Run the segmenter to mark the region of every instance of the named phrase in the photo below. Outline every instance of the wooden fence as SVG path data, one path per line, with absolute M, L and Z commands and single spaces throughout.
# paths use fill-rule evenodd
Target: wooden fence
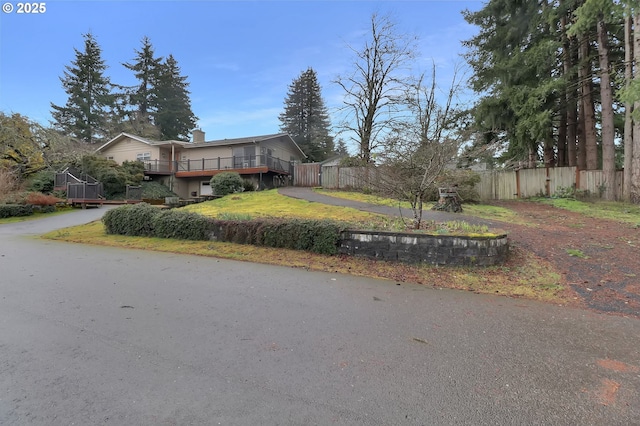
M 579 170 L 575 167 L 557 167 L 551 168 L 523 169 L 515 171 L 486 171 L 478 172 L 481 178 L 476 187 L 481 200 L 508 200 L 541 196 L 551 196 L 568 189 L 574 189 L 585 192 L 596 198 L 601 197 L 605 181 L 603 172 L 599 170 Z M 324 166 L 319 163 L 296 164 L 294 171 L 294 186 L 320 187 L 331 189 L 360 189 L 370 187 L 374 187 L 379 171 L 369 168 L 357 167 Z M 622 199 L 623 171 L 617 171 L 615 185 L 616 199 Z
M 523 169 L 515 171 L 489 171 L 479 172 L 481 179 L 480 183 L 476 186 L 481 199 L 486 200 L 506 200 L 539 196 L 551 196 L 569 189 L 573 189 L 585 192 L 594 197 L 601 198 L 605 181 L 603 172 L 599 170 L 579 170 L 575 167 L 557 167 L 551 168 Z M 615 189 L 616 199 L 622 199 L 623 171 L 616 171 Z
M 297 164 L 294 169 L 294 185 L 308 187 L 321 187 L 329 189 L 360 189 L 370 187 L 377 176 L 378 171 L 372 168 L 358 167 L 324 166 L 319 163 L 305 163 L 303 164 Z

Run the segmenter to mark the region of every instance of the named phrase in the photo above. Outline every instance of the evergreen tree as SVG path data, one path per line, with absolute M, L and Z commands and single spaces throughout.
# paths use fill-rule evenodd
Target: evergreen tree
M 535 165 L 540 142 L 549 140 L 553 134 L 553 125 L 557 108 L 557 93 L 561 91 L 562 81 L 551 76 L 557 75 L 560 62 L 555 59 L 560 43 L 548 24 L 552 10 L 540 6 L 535 1 L 514 2 L 507 0 L 490 0 L 482 10 L 473 13 L 466 11 L 464 19 L 480 28 L 479 34 L 464 43 L 469 49 L 467 58 L 474 71 L 472 86 L 479 93 L 484 94 L 476 106 L 476 119 L 481 129 L 489 137 L 503 140 L 506 145 L 505 160 L 527 161 L 531 168 Z
M 139 84 L 130 90 L 128 98 L 128 105 L 133 107 L 134 111 L 127 111 L 128 118 L 128 122 L 125 126 L 126 130 L 132 131 L 139 136 L 155 138 L 160 136 L 159 131 L 152 121 L 152 116 L 156 111 L 157 98 L 156 87 L 159 73 L 162 63 L 162 57 L 155 57 L 154 49 L 148 37 L 144 37 L 142 41 L 142 46 L 141 50 L 135 50 L 136 56 L 133 63 L 124 63 L 123 66 L 133 72 Z
M 280 130 L 289 134 L 305 153 L 311 162 L 322 161 L 332 155 L 334 150 L 333 138 L 329 135 L 330 121 L 322 96 L 316 72 L 310 67 L 291 83 L 285 101 L 285 111 L 278 117 L 282 124 Z
M 109 78 L 103 74 L 107 67 L 101 56 L 101 49 L 91 32 L 83 35 L 84 39 L 84 52 L 74 49 L 76 58 L 70 65 L 65 67 L 64 76 L 60 78 L 63 88 L 69 96 L 65 106 L 58 106 L 51 103 L 54 126 L 71 136 L 90 144 L 102 141 L 108 134 L 106 127 L 113 107 L 114 98 L 111 92 L 111 84 Z
M 190 131 L 196 126 L 197 118 L 192 111 L 189 95 L 187 77 L 181 76 L 179 67 L 174 57 L 170 54 L 165 61 L 159 66 L 153 94 L 155 98 L 150 107 L 156 110 L 150 114 L 154 123 L 159 128 L 161 140 L 189 140 Z

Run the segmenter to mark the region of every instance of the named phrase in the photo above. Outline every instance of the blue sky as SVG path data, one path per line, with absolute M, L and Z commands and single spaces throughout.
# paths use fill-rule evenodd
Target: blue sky
M 18 112 L 45 125 L 50 121 L 50 102 L 63 106 L 67 98 L 58 79 L 75 56 L 73 48 L 83 50 L 83 34 L 91 31 L 101 46 L 103 57 L 109 67 L 106 72 L 114 84 L 133 85 L 136 79 L 120 64 L 132 61 L 143 37 L 148 35 L 158 56 L 173 54 L 190 85 L 192 108 L 208 140 L 278 133 L 280 124 L 278 119 L 290 83 L 309 67 L 316 69 L 324 98 L 335 126 L 338 120 L 334 112 L 341 103 L 342 91 L 331 81 L 352 69 L 353 54 L 346 45 L 357 47 L 363 45 L 372 13 L 390 14 L 401 32 L 418 35 L 420 59 L 414 64 L 417 71 L 429 71 L 433 60 L 438 66 L 438 79 L 445 87 L 455 65 L 463 63 L 461 40 L 471 37 L 476 30 L 465 23 L 460 12 L 465 9 L 480 10 L 482 1 L 425 0 L 425 1 L 176 1 L 45 1 L 46 11 L 42 14 L 16 14 L 17 2 L 8 0 L 14 7 L 13 13 L 0 13 L 0 110 L 6 113 Z

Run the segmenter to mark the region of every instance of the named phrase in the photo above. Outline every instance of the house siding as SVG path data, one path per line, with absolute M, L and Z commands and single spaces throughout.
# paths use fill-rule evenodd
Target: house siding
M 159 147 L 150 145 L 144 143 L 127 137 L 120 141 L 118 143 L 108 147 L 102 151 L 102 155 L 106 158 L 112 157 L 113 160 L 120 164 L 121 164 L 125 161 L 135 161 L 138 154 L 149 153 L 152 160 L 160 159 L 160 151 Z
M 290 143 L 288 143 L 284 137 L 281 137 L 276 139 L 264 141 L 260 143 L 260 148 L 268 148 L 272 149 L 272 155 L 274 158 L 278 158 L 282 160 L 289 161 L 292 156 L 297 161 L 301 161 L 302 158 L 299 152 L 294 150 Z
M 205 147 L 189 148 L 188 146 L 183 149 L 181 153 L 180 160 L 194 160 L 203 159 L 227 158 L 232 157 L 232 148 L 229 146 L 219 146 Z

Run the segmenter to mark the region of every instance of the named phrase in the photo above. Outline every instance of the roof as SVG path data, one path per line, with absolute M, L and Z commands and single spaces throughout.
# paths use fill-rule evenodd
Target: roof
M 177 144 L 183 146 L 191 143 L 189 142 L 172 140 L 158 141 L 148 139 L 138 136 L 123 132 L 118 135 L 96 149 L 96 152 L 99 152 L 119 142 L 125 138 L 129 138 L 143 143 L 152 146 L 160 146 Z
M 185 148 L 191 149 L 195 149 L 203 147 L 220 146 L 240 145 L 254 143 L 258 143 L 274 139 L 284 138 L 298 150 L 305 159 L 307 156 L 291 137 L 285 133 L 280 133 L 278 134 L 273 134 L 229 139 L 215 140 L 196 143 L 192 143 L 184 145 Z
M 99 152 L 117 143 L 126 138 L 129 138 L 151 146 L 161 146 L 177 144 L 184 148 L 193 149 L 215 146 L 225 146 L 257 143 L 274 139 L 283 138 L 293 145 L 301 154 L 304 158 L 308 157 L 288 134 L 284 133 L 256 136 L 208 141 L 196 143 L 190 142 L 170 140 L 166 141 L 158 141 L 142 138 L 142 137 L 123 132 L 98 148 L 95 152 Z

